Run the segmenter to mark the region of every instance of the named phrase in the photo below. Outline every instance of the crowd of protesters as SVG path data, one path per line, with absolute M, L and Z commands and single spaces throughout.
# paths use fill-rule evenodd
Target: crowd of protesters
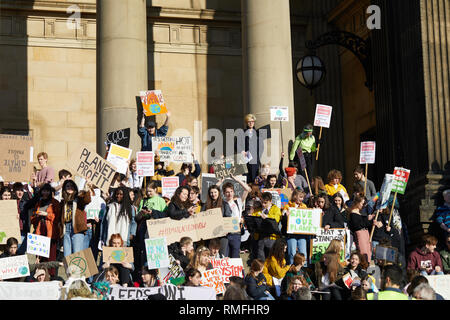
M 441 295 L 430 287 L 426 276 L 450 273 L 450 189 L 443 191 L 444 203 L 436 211 L 433 221 L 442 230 L 439 235 L 424 234 L 422 245 L 407 253 L 408 234 L 399 214 L 399 204 L 391 198 L 388 208 L 376 215 L 375 208 L 379 194 L 374 183 L 366 178 L 361 167 L 354 168 L 354 181 L 344 186 L 342 174 L 338 169 L 331 168 L 324 181 L 323 177 L 313 175 L 314 159 L 317 148 L 312 125 L 307 125 L 295 141 L 287 160 L 288 166 L 283 168 L 284 152 L 280 156 L 280 164 L 277 172 L 271 172 L 270 165 L 261 163 L 258 149 L 255 163 L 248 164 L 247 182 L 231 177 L 244 191 L 237 197 L 234 183 L 220 181 L 208 188 L 206 202 L 201 202 L 201 168 L 197 160 L 183 164 L 179 172 L 175 172 L 171 163 L 164 163 L 155 155 L 155 174 L 151 177 L 139 177 L 136 172 L 136 160 L 130 160 L 127 175 L 117 173 L 107 193 L 88 183 L 79 188 L 72 173 L 66 169 L 61 169 L 56 177 L 55 170 L 48 164 L 49 156 L 43 151 L 36 156 L 40 167 L 26 184 L 1 182 L 1 200 L 16 200 L 21 239 L 9 238 L 0 258 L 26 254 L 27 232 L 51 238 L 50 258 L 37 257 L 29 277 L 5 280 L 39 282 L 54 279 L 65 281 L 58 276 L 57 269 L 62 266 L 62 258 L 87 248 L 91 249 L 100 270 L 99 274 L 86 280 L 86 297 L 95 297 L 93 288 L 116 285 L 127 287 L 154 287 L 162 284 L 158 269 L 149 269 L 146 261 L 145 240 L 148 236 L 147 219 L 169 218 L 177 220 L 186 219 L 202 211 L 220 208 L 224 217 L 238 217 L 242 230 L 222 237 L 194 242 L 187 236 L 169 246 L 169 252 L 185 272 L 184 286 L 200 286 L 201 272 L 213 268 L 210 258 L 239 258 L 248 255 L 248 271 L 243 278 L 233 277 L 222 299 L 288 300 L 375 300 L 442 299 Z M 325 230 L 339 228 L 349 230 L 350 251 L 343 259 L 340 255 L 342 242 L 333 240 L 319 262 L 311 263 L 311 243 L 314 236 L 287 234 L 287 221 L 292 208 L 322 210 L 322 226 Z M 152 151 L 151 137 L 167 135 L 170 113 L 160 129 L 155 122 L 142 118 L 139 130 L 143 151 Z M 111 264 L 103 261 L 102 250 L 104 246 L 133 248 L 134 263 Z M 270 188 L 291 189 L 292 195 L 287 204 L 280 208 L 272 203 L 272 193 L 262 191 Z M 180 185 L 171 198 L 162 197 L 161 179 L 169 176 L 178 176 Z M 376 246 L 394 248 L 398 254 L 395 262 L 376 259 Z M 247 224 L 251 216 L 273 222 L 271 230 L 250 230 Z M 259 133 L 255 128 L 255 116 L 245 116 L 246 137 L 258 137 Z M 300 147 L 306 160 L 308 177 L 304 177 L 296 151 Z M 97 212 L 96 219 L 86 219 L 89 209 Z M 244 152 L 251 152 L 251 143 L 246 139 Z M 349 286 L 345 280 L 351 274 L 352 282 Z

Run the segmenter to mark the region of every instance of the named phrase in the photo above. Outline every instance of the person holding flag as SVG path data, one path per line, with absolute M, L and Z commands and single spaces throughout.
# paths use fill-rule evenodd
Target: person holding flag
M 301 148 L 302 151 L 305 158 L 308 177 L 312 177 L 314 167 L 313 154 L 317 149 L 316 140 L 313 134 L 313 126 L 310 124 L 308 124 L 303 128 L 303 132 L 297 136 L 291 149 L 289 156 L 289 160 L 292 161 L 295 159 L 299 168 L 299 172 L 304 172 L 301 169 L 299 160 L 297 154 L 297 149 Z

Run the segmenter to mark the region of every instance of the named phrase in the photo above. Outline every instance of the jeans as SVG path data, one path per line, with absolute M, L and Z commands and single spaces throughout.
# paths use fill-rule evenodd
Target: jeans
M 240 258 L 241 233 L 236 234 L 230 233 L 227 235 L 228 243 L 228 248 L 227 253 L 230 255 L 226 255 L 232 258 Z
M 84 240 L 84 247 L 87 248 L 89 247 L 92 239 L 93 231 L 92 233 L 92 228 L 89 228 L 88 226 L 88 228 L 85 235 Z
M 21 232 L 21 243 L 18 249 L 17 254 L 18 255 L 24 255 L 26 253 L 27 247 L 27 233 Z
M 438 272 L 437 273 L 434 269 L 429 275 L 444 275 L 444 273 L 442 271 Z M 421 270 L 420 275 L 424 276 L 428 276 L 428 273 L 426 271 L 422 271 Z
M 261 260 L 261 261 L 265 261 L 267 255 L 275 242 L 275 240 L 272 240 L 268 238 L 264 238 L 266 239 L 262 239 L 258 240 L 257 245 L 257 258 Z
M 63 240 L 64 257 L 83 250 L 87 248 L 86 246 L 85 248 L 85 235 L 84 233 L 80 233 L 74 234 L 73 232 L 73 228 L 72 223 L 66 223 L 65 226 L 65 232 Z
M 304 237 L 300 238 L 288 238 L 287 241 L 288 261 L 289 264 L 293 264 L 294 260 L 294 257 L 297 251 L 297 247 L 299 253 L 303 253 L 306 258 L 308 257 L 307 250 L 307 237 Z

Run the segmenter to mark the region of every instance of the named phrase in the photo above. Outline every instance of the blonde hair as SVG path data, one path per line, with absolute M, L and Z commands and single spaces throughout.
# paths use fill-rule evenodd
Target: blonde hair
M 80 280 L 74 280 L 68 289 L 67 300 L 72 300 L 70 299 L 78 297 L 85 298 L 91 298 L 95 299 L 97 298 L 96 294 L 91 291 L 91 290 L 84 281 Z
M 191 267 L 197 269 L 200 265 L 200 258 L 204 255 L 210 256 L 210 250 L 204 246 L 202 246 L 198 248 L 197 249 L 190 262 L 188 266 L 188 268 Z
M 256 121 L 256 117 L 252 114 L 247 114 L 244 119 L 245 119 L 245 123 L 247 123 L 247 122 L 252 120 L 255 121 Z

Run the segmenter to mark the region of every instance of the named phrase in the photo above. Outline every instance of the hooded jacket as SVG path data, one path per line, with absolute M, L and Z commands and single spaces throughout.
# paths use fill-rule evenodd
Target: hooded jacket
M 430 266 L 434 270 L 435 266 L 440 266 L 441 270 L 443 270 L 443 266 L 439 252 L 435 251 L 431 253 L 425 251 L 418 247 L 410 255 L 408 261 L 408 269 L 422 270 Z

